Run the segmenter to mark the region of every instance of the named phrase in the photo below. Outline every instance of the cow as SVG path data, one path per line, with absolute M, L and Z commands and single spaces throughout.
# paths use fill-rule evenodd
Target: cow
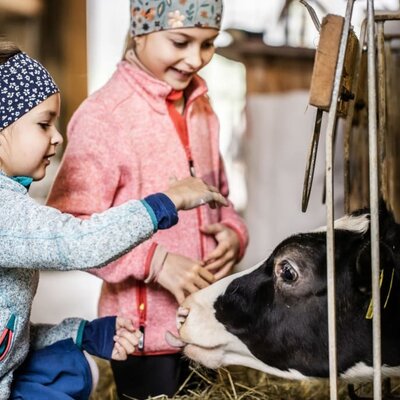
M 188 297 L 179 309 L 177 317 L 179 337 L 167 332 L 166 339 L 172 345 L 182 348 L 186 356 L 210 368 L 232 365 L 240 365 L 254 368 L 279 377 L 290 379 L 303 379 L 329 376 L 328 345 L 326 234 L 325 227 L 310 232 L 297 234 L 282 241 L 265 261 L 252 268 L 230 276 Z M 335 247 L 337 338 L 337 363 L 339 377 L 353 381 L 371 379 L 373 374 L 372 337 L 372 318 L 370 213 L 362 211 L 335 220 Z M 382 375 L 390 377 L 400 376 L 400 227 L 389 212 L 384 210 L 380 212 L 380 250 L 382 326 Z

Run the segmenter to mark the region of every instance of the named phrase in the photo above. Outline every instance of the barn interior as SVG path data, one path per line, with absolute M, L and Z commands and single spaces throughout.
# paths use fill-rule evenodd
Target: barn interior
M 327 191 L 325 164 L 326 134 L 347 0 L 245 0 L 226 0 L 221 33 L 217 40 L 216 56 L 201 73 L 209 88 L 209 96 L 220 121 L 220 145 L 230 183 L 230 199 L 246 221 L 249 230 L 250 242 L 244 258 L 235 268 L 242 271 L 266 258 L 278 243 L 289 235 L 326 225 L 326 198 L 331 194 Z M 104 85 L 121 59 L 129 25 L 128 0 L 0 0 L 0 37 L 16 42 L 22 49 L 47 67 L 60 87 L 63 99 L 58 129 L 64 134 L 71 116 L 86 97 Z M 334 191 L 332 199 L 335 218 L 369 205 L 370 196 L 368 130 L 369 107 L 365 21 L 367 14 L 367 0 L 358 0 L 354 5 L 341 80 L 340 95 L 334 123 Z M 400 222 L 400 138 L 398 131 L 400 120 L 400 4 L 398 0 L 374 0 L 377 55 L 376 65 L 378 133 L 379 195 Z M 210 372 L 194 365 L 192 375 L 197 377 L 198 386 L 176 394 L 175 399 L 329 399 L 329 380 L 289 382 L 248 369 L 236 367 Z M 41 278 L 32 313 L 32 322 L 56 323 L 70 315 L 90 320 L 96 317 L 101 279 L 83 272 L 41 272 Z M 100 382 L 91 400 L 117 399 L 108 362 L 97 360 L 100 370 Z M 40 203 L 44 204 L 64 152 L 60 150 L 45 179 L 32 185 L 30 193 Z M 347 383 L 339 383 L 338 399 L 348 399 L 354 389 L 354 398 L 371 398 L 372 386 L 368 383 L 349 388 Z M 390 393 L 400 396 L 400 381 L 392 380 Z M 68 142 L 64 135 L 64 149 Z

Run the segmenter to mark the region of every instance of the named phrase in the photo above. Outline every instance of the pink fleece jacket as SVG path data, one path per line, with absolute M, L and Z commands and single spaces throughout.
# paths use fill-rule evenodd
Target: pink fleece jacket
M 84 102 L 73 116 L 68 128 L 68 145 L 58 174 L 48 200 L 48 204 L 65 212 L 84 217 L 97 213 L 131 199 L 140 199 L 147 195 L 167 189 L 170 177 L 184 178 L 190 175 L 187 157 L 167 108 L 166 99 L 171 90 L 170 86 L 129 63 L 122 61 L 108 83 Z M 157 247 L 198 260 L 215 248 L 216 244 L 212 237 L 201 234 L 199 224 L 206 225 L 218 222 L 224 223 L 238 233 L 243 253 L 248 241 L 247 230 L 242 220 L 231 206 L 213 210 L 208 205 L 200 208 L 200 219 L 197 210 L 179 212 L 179 224 L 171 229 L 157 232 L 152 239 L 142 244 L 105 268 L 93 272 L 104 280 L 99 303 L 99 312 L 101 316 L 118 314 L 133 318 L 135 324 L 145 329 L 145 342 L 142 354 L 163 354 L 177 352 L 167 344 L 164 337 L 166 330 L 176 331 L 175 315 L 177 304 L 173 296 L 155 283 L 144 284 L 149 274 L 153 256 Z M 185 114 L 196 175 L 220 189 L 221 193 L 228 197 L 228 185 L 219 151 L 218 122 L 206 95 L 207 89 L 203 80 L 196 76 L 186 94 L 187 100 Z

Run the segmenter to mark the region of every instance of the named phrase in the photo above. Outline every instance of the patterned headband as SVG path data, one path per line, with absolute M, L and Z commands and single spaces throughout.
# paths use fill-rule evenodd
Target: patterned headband
M 0 64 L 0 131 L 15 122 L 25 114 L 52 95 L 59 92 L 59 89 L 48 72 L 41 64 L 24 53 L 19 53 L 7 60 L 4 64 Z
M 222 16 L 223 7 L 222 0 L 130 0 L 131 20 L 131 35 L 136 36 L 162 30 L 171 29 L 195 27 L 204 27 L 220 29 Z

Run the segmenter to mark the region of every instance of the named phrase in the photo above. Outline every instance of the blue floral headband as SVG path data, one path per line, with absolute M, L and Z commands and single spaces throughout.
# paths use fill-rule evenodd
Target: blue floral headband
M 0 131 L 15 122 L 25 114 L 52 95 L 59 92 L 59 89 L 47 70 L 41 64 L 24 53 L 19 53 L 7 60 L 4 64 L 0 64 Z

